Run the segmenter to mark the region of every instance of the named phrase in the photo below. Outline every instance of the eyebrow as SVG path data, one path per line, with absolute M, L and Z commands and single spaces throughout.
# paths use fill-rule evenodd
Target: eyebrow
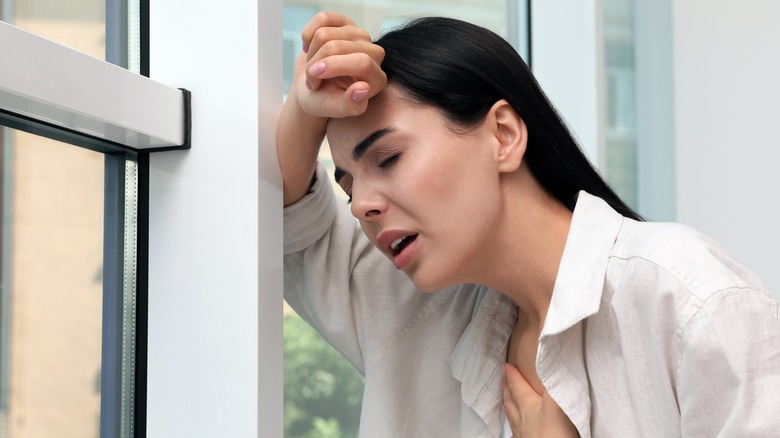
M 353 160 L 357 161 L 361 159 L 374 143 L 383 137 L 395 131 L 397 129 L 390 127 L 375 131 L 359 142 L 356 145 L 353 150 L 352 155 Z M 337 183 L 346 175 L 346 172 L 336 166 L 334 173 L 334 178 Z
M 374 143 L 383 137 L 395 131 L 395 128 L 388 127 L 375 131 L 371 134 L 361 141 L 357 143 L 353 150 L 352 156 L 354 161 L 358 161 L 367 151 Z

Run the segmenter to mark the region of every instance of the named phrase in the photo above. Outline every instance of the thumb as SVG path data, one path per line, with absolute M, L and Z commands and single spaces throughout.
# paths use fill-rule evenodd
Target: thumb
M 507 386 L 512 395 L 513 400 L 520 405 L 525 405 L 531 402 L 537 402 L 541 400 L 541 396 L 534 390 L 522 374 L 514 365 L 507 363 L 504 367 L 506 383 Z
M 367 83 L 363 82 L 356 82 L 344 89 L 332 83 L 325 84 L 317 90 L 310 90 L 304 89 L 300 85 L 298 92 L 298 100 L 301 107 L 308 114 L 316 117 L 339 118 L 354 116 L 361 114 L 367 109 L 368 103 Z

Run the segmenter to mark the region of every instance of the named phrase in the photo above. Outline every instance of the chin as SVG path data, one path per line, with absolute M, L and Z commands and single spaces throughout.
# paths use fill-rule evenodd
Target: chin
M 458 283 L 441 278 L 437 278 L 423 275 L 419 272 L 414 272 L 412 273 L 407 273 L 407 275 L 411 280 L 417 289 L 426 293 L 433 293 L 454 285 Z

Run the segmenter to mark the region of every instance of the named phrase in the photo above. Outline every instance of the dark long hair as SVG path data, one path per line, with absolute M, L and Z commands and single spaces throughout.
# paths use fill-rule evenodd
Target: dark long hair
M 469 127 L 481 122 L 495 102 L 505 99 L 525 122 L 528 128 L 529 138 L 524 158 L 531 172 L 546 191 L 572 210 L 579 190 L 583 190 L 604 200 L 622 216 L 642 221 L 640 216 L 625 204 L 596 171 L 586 157 L 518 53 L 502 38 L 489 30 L 460 20 L 436 17 L 429 17 L 414 20 L 402 28 L 388 32 L 374 42 L 386 50 L 382 67 L 390 83 L 399 86 L 413 101 L 438 108 L 449 121 L 460 127 Z

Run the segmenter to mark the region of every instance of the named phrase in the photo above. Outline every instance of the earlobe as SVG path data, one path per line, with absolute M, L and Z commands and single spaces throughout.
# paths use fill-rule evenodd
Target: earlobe
M 496 150 L 496 159 L 499 172 L 513 172 L 520 167 L 526 149 L 528 136 L 526 124 L 513 108 L 507 101 L 502 99 L 494 104 L 489 113 L 493 126 L 493 130 L 498 146 Z

